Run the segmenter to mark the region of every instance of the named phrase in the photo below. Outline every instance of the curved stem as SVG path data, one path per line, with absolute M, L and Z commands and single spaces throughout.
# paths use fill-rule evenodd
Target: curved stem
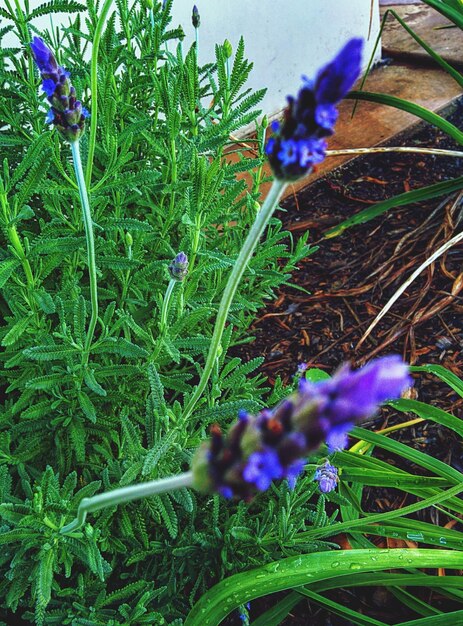
M 385 153 L 389 152 L 415 153 L 430 154 L 442 156 L 463 157 L 463 152 L 459 151 L 439 149 L 429 148 L 425 148 L 402 146 L 404 147 L 382 147 L 360 148 L 333 150 L 326 150 L 326 157 L 355 154 Z
M 87 163 L 86 170 L 85 181 L 88 188 L 91 186 L 92 170 L 96 139 L 98 111 L 98 100 L 97 102 L 98 92 L 97 67 L 99 46 L 102 34 L 103 28 L 106 22 L 106 17 L 113 0 L 106 0 L 103 6 L 102 11 L 98 20 L 93 38 L 93 42 L 91 64 L 91 113 Z
M 87 333 L 85 345 L 85 358 L 87 359 L 98 317 L 98 295 L 96 269 L 96 261 L 94 239 L 92 217 L 82 165 L 79 146 L 79 141 L 71 142 L 71 147 L 75 172 L 78 185 L 86 236 L 88 265 L 90 286 L 91 312 L 91 317 Z
M 171 491 L 185 487 L 191 487 L 193 475 L 191 471 L 168 478 L 160 479 L 120 488 L 88 498 L 83 498 L 78 507 L 77 516 L 72 522 L 61 528 L 60 534 L 65 534 L 74 532 L 82 527 L 85 522 L 88 513 L 97 511 L 103 508 L 115 506 L 143 498 Z
M 183 417 L 185 420 L 189 417 L 202 394 L 211 375 L 220 346 L 223 333 L 229 310 L 243 274 L 257 244 L 274 211 L 287 183 L 277 179 L 273 183 L 271 188 L 248 234 L 230 275 L 220 303 L 210 347 L 204 368 L 199 383 L 185 408 Z

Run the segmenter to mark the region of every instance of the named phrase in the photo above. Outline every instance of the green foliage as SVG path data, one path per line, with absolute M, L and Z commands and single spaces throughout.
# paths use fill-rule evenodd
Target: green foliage
M 463 514 L 459 471 L 381 435 L 356 430 L 364 442 L 357 453 L 338 452 L 335 459 L 342 472 L 339 491 L 319 494 L 312 463 L 292 491 L 284 481 L 250 503 L 230 503 L 217 496 L 203 497 L 184 489 L 93 513 L 83 530 L 63 536 L 58 531 L 72 520 L 81 501 L 100 491 L 181 473 L 214 421 L 226 429 L 241 408 L 253 412 L 289 394 L 278 378 L 272 391 L 259 371 L 260 357 L 244 364 L 231 349 L 249 338 L 248 329 L 256 313 L 312 250 L 305 235 L 295 245 L 277 217 L 272 219 L 247 268 L 232 306 L 210 382 L 192 416 L 185 420 L 184 409 L 198 381 L 210 345 L 215 316 L 230 271 L 261 202 L 264 129 L 257 122 L 263 91 L 251 92 L 245 85 L 253 65 L 246 60 L 243 39 L 230 59 L 224 45 L 216 45 L 214 62 L 198 68 L 195 45 L 186 51 L 181 28 L 171 29 L 170 0 L 165 5 L 116 0 L 103 21 L 101 1 L 50 0 L 33 10 L 21 12 L 8 1 L 0 12 L 7 25 L 0 29 L 0 38 L 12 31 L 18 46 L 2 50 L 0 60 L 0 237 L 1 381 L 3 400 L 0 416 L 0 618 L 11 624 L 17 617 L 39 625 L 106 626 L 203 624 L 203 606 L 212 620 L 253 597 L 299 585 L 260 623 L 278 624 L 304 594 L 354 622 L 362 618 L 326 599 L 321 592 L 345 582 L 347 572 L 351 586 L 379 579 L 397 589 L 405 582 L 382 570 L 399 567 L 400 554 L 380 556 L 372 568 L 377 552 L 363 534 L 406 538 L 411 531 L 427 546 L 447 546 L 446 552 L 416 551 L 414 565 L 461 567 L 461 532 L 405 518 L 426 506 L 444 506 L 450 516 Z M 69 25 L 52 33 L 42 33 L 72 75 L 73 84 L 92 113 L 95 139 L 89 128 L 80 141 L 89 183 L 95 235 L 100 314 L 87 359 L 85 348 L 91 308 L 84 225 L 68 147 L 44 124 L 46 105 L 28 49 L 36 17 L 68 12 Z M 415 494 L 419 501 L 403 510 L 369 516 L 362 508 L 363 485 L 391 485 L 397 488 Z M 166 329 L 160 330 L 161 312 L 169 279 L 167 265 L 181 249 L 189 255 L 189 275 L 174 287 L 167 312 Z M 448 413 L 411 401 L 395 405 L 461 433 L 458 421 Z M 371 456 L 375 446 L 389 450 L 424 468 L 423 475 L 410 474 Z M 233 136 L 248 124 L 256 124 L 256 148 L 251 156 Z M 337 533 L 348 532 L 356 554 L 331 553 Z M 463 384 L 444 370 L 430 370 L 460 394 Z M 423 613 L 429 609 L 402 589 L 402 600 Z M 98 56 L 93 67 L 88 54 L 102 27 Z M 458 598 L 459 585 L 446 576 L 446 593 Z M 307 374 L 312 381 L 326 374 L 317 369 Z M 414 573 L 414 582 L 434 578 Z
M 195 414 L 185 423 L 181 411 L 193 391 L 208 350 L 217 309 L 230 271 L 261 201 L 264 129 L 256 123 L 264 90 L 252 93 L 245 85 L 253 64 L 246 60 L 243 39 L 230 60 L 220 44 L 212 63 L 198 68 L 195 45 L 186 50 L 181 29 L 171 29 L 170 7 L 155 3 L 152 16 L 144 3 L 118 0 L 109 9 L 99 41 L 97 73 L 93 73 L 89 52 L 98 35 L 101 3 L 52 0 L 24 13 L 8 2 L 0 11 L 6 24 L 0 34 L 15 33 L 17 46 L 3 49 L 0 58 L 0 233 L 1 383 L 4 397 L 0 418 L 1 600 L 0 616 L 11 622 L 13 613 L 37 624 L 178 624 L 198 595 L 223 573 L 283 555 L 280 542 L 297 528 L 306 528 L 305 513 L 315 513 L 302 497 L 296 521 L 288 521 L 287 487 L 281 486 L 281 504 L 260 504 L 271 511 L 260 521 L 243 506 L 226 506 L 183 490 L 97 513 L 83 531 L 62 537 L 58 532 L 75 514 L 79 501 L 97 491 L 182 472 L 213 421 L 227 427 L 241 408 L 257 412 L 269 390 L 258 370 L 261 358 L 244 364 L 228 351 L 242 341 L 257 310 L 290 275 L 300 260 L 311 252 L 305 236 L 294 246 L 275 217 L 250 263 L 232 308 L 216 367 Z M 47 104 L 28 47 L 37 17 L 67 12 L 68 26 L 42 35 L 71 74 L 77 93 L 97 121 L 95 143 L 89 128 L 80 141 L 84 164 L 94 150 L 89 193 L 94 224 L 100 309 L 88 360 L 84 354 L 91 307 L 84 227 L 69 147 L 44 123 Z M 167 265 L 180 249 L 189 254 L 189 277 L 175 286 L 167 314 L 167 331 L 160 334 L 160 315 L 169 279 Z M 251 124 L 257 125 L 256 151 L 251 158 L 231 135 Z M 269 544 L 248 549 L 255 532 L 273 537 Z M 98 94 L 92 93 L 92 79 L 97 78 Z M 238 541 L 239 527 L 248 539 Z

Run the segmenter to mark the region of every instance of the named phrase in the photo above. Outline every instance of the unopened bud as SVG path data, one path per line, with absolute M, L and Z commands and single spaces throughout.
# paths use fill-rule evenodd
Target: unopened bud
M 188 260 L 187 255 L 183 252 L 179 252 L 176 256 L 170 264 L 169 263 L 168 270 L 170 275 L 173 280 L 183 281 L 186 277 L 188 273 Z
M 193 6 L 192 15 L 192 22 L 193 26 L 195 29 L 199 28 L 200 24 L 200 15 L 198 9 L 196 5 Z
M 230 58 L 232 55 L 233 51 L 232 46 L 229 40 L 227 38 L 224 42 L 223 46 L 226 57 L 226 58 Z
M 127 232 L 125 235 L 125 239 L 126 243 L 128 246 L 132 246 L 133 244 L 133 238 L 130 232 Z

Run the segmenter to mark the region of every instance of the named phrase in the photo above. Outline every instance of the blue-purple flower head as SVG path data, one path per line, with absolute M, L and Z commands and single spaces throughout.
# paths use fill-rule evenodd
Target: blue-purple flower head
M 309 173 L 316 164 L 324 160 L 327 146 L 325 138 L 333 133 L 338 114 L 336 106 L 352 87 L 360 73 L 363 43 L 362 39 L 354 38 L 349 41 L 332 61 L 318 72 L 315 82 L 303 77 L 303 85 L 296 98 L 288 96 L 288 105 L 281 123 L 275 121 L 272 125 L 273 135 L 267 143 L 266 150 L 274 173 L 277 178 L 288 180 L 294 180 Z
M 63 67 L 59 66 L 52 52 L 40 37 L 34 37 L 30 47 L 42 78 L 42 87 L 46 95 L 51 107 L 47 115 L 46 122 L 53 123 L 62 134 L 71 142 L 78 140 L 84 129 L 84 124 L 88 113 L 76 96 L 76 92 L 69 79 L 69 73 Z
M 185 279 L 188 273 L 188 266 L 189 264 L 187 256 L 184 252 L 179 252 L 168 266 L 168 270 L 171 277 L 173 279 L 181 282 Z
M 336 467 L 332 465 L 327 461 L 327 462 L 316 470 L 314 478 L 319 484 L 319 488 L 322 493 L 328 493 L 332 491 L 336 488 L 338 480 L 338 471 Z
M 241 410 L 238 419 L 225 437 L 217 424 L 211 427 L 211 440 L 203 444 L 195 455 L 192 466 L 195 487 L 202 492 L 218 492 L 229 498 L 234 497 L 251 498 L 256 492 L 266 490 L 274 480 L 286 478 L 292 488 L 298 476 L 303 470 L 306 457 L 315 451 L 326 441 L 332 450 L 345 447 L 348 432 L 356 422 L 373 415 L 384 401 L 398 398 L 411 383 L 408 367 L 396 356 L 388 356 L 374 361 L 357 371 L 352 371 L 348 365 L 344 366 L 330 379 L 314 383 L 301 379 L 298 391 L 287 398 L 272 410 L 264 409 L 255 417 Z M 325 473 L 319 472 L 321 490 L 327 492 L 337 474 L 331 467 L 325 467 Z

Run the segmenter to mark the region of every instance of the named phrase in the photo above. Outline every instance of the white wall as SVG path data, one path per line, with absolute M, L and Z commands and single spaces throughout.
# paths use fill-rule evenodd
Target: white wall
M 378 0 L 325 0 L 288 0 L 284 2 L 272 0 L 174 0 L 172 25 L 182 24 L 187 36 L 187 41 L 194 41 L 194 29 L 191 22 L 192 5 L 195 1 L 202 19 L 199 31 L 199 59 L 201 63 L 214 59 L 214 44 L 229 39 L 235 50 L 240 34 L 244 36 L 247 58 L 255 62 L 249 85 L 254 88 L 268 87 L 268 91 L 262 106 L 264 112 L 273 113 L 285 107 L 286 94 L 297 92 L 301 75 L 313 76 L 319 67 L 327 62 L 352 36 L 363 37 L 366 41 L 364 60 L 366 65 L 371 54 L 379 29 L 379 11 Z M 370 30 L 370 14 L 371 4 L 373 8 Z
M 201 16 L 201 24 L 199 32 L 199 56 L 201 64 L 214 60 L 214 45 L 228 39 L 235 50 L 240 35 L 244 35 L 247 58 L 255 63 L 248 85 L 255 89 L 266 87 L 268 92 L 260 108 L 271 116 L 285 106 L 287 94 L 296 92 L 299 87 L 301 75 L 313 76 L 321 65 L 327 62 L 350 37 L 359 36 L 366 40 L 364 60 L 366 64 L 372 50 L 379 28 L 379 13 L 378 0 L 302 0 L 288 0 L 284 2 L 272 0 L 173 0 L 172 26 L 182 25 L 186 35 L 185 46 L 194 40 L 194 30 L 191 20 L 192 5 L 196 2 Z M 50 28 L 49 17 L 35 19 L 34 24 L 39 29 Z M 28 0 L 31 9 L 42 4 L 44 0 Z M 55 14 L 53 18 L 54 26 L 58 25 L 62 14 Z M 4 40 L 4 45 L 16 45 L 7 36 Z M 371 6 L 374 12 L 370 16 Z

